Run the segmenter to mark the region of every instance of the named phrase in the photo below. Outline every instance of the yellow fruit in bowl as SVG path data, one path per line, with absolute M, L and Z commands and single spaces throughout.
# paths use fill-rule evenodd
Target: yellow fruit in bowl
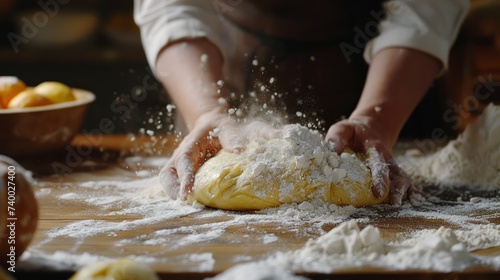
M 24 82 L 16 77 L 12 76 L 1 76 L 0 79 L 0 108 L 7 108 L 9 103 L 11 100 L 13 98 L 18 94 L 23 91 L 27 88 Z
M 43 96 L 34 92 L 33 90 L 28 89 L 18 94 L 13 98 L 9 102 L 7 107 L 10 108 L 24 108 L 41 106 L 53 104 L 54 102 Z
M 71 88 L 66 85 L 59 82 L 43 82 L 34 88 L 33 91 L 37 94 L 42 96 L 48 99 L 53 103 L 59 103 L 71 101 L 75 100 L 75 96 L 74 96 Z

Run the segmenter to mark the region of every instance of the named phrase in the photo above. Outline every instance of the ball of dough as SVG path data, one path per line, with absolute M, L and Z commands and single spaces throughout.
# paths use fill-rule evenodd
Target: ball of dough
M 330 150 L 320 133 L 299 125 L 288 125 L 283 128 L 281 137 L 271 140 L 260 138 L 252 139 L 243 152 L 233 153 L 222 151 L 202 165 L 196 174 L 194 188 L 188 199 L 189 203 L 195 201 L 210 207 L 232 210 L 257 210 L 277 206 L 288 203 L 299 203 L 304 201 L 321 200 L 339 205 L 367 206 L 383 202 L 387 196 L 376 198 L 373 194 L 371 188 L 372 183 L 371 172 L 363 160 L 361 155 L 350 153 L 336 154 Z
M 24 82 L 17 78 L 18 77 L 8 76 L 4 76 L 0 77 L 0 108 L 7 108 L 9 103 L 11 100 L 13 98 L 18 94 L 23 91 L 27 88 Z
M 28 246 L 35 232 L 38 219 L 38 209 L 36 200 L 30 183 L 27 178 L 30 176 L 18 163 L 7 157 L 0 155 L 0 219 L 1 223 L 0 232 L 0 252 L 2 252 L 0 259 L 3 264 L 8 264 L 11 259 L 10 253 L 14 255 L 14 261 L 18 259 Z
M 100 279 L 113 280 L 157 280 L 159 279 L 155 272 L 150 267 L 140 263 L 135 262 L 129 259 L 120 259 L 115 261 L 92 264 L 81 269 L 74 275 L 69 280 L 96 280 Z
M 71 101 L 75 100 L 75 97 L 70 87 L 66 85 L 59 82 L 52 82 L 48 81 L 50 82 L 45 82 L 40 84 L 33 89 L 35 93 L 43 96 L 49 100 L 54 103 L 59 103 Z

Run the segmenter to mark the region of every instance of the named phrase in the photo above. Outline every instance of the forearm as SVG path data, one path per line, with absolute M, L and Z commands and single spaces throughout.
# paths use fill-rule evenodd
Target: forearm
M 436 76 L 442 66 L 438 59 L 419 51 L 405 48 L 386 48 L 377 53 L 372 61 L 363 92 L 360 101 L 349 119 L 364 119 L 378 131 L 387 148 L 392 148 L 396 141 L 402 128 L 417 105 L 421 100 L 428 90 Z
M 172 100 L 176 105 L 182 116 L 189 130 L 191 130 L 200 116 L 208 112 L 223 112 L 226 105 L 218 100 L 222 97 L 226 97 L 223 91 L 219 90 L 217 85 L 217 81 L 222 80 L 222 70 L 223 60 L 219 51 L 216 46 L 206 39 L 202 38 L 196 39 L 189 39 L 178 41 L 166 47 L 160 52 L 157 62 L 157 76 L 163 84 Z

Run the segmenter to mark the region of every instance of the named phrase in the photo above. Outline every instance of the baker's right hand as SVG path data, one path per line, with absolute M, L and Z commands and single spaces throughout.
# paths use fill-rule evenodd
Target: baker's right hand
M 206 160 L 220 151 L 222 147 L 218 137 L 212 137 L 211 132 L 226 122 L 231 122 L 224 113 L 209 111 L 200 116 L 191 130 L 180 143 L 173 153 L 171 157 L 161 171 L 159 175 L 160 182 L 166 191 L 170 198 L 175 199 L 180 198 L 185 199 L 193 187 L 194 180 L 194 176 L 197 170 Z
M 197 170 L 209 159 L 214 156 L 222 149 L 231 152 L 239 152 L 244 149 L 250 138 L 255 137 L 259 137 L 267 139 L 275 138 L 279 136 L 281 131 L 270 126 L 262 122 L 256 121 L 246 124 L 239 123 L 234 119 L 219 111 L 215 112 L 208 112 L 200 116 L 192 129 L 181 142 L 171 157 L 161 171 L 159 176 L 160 182 L 166 191 L 170 198 L 185 200 L 192 190 L 194 185 L 194 180 Z

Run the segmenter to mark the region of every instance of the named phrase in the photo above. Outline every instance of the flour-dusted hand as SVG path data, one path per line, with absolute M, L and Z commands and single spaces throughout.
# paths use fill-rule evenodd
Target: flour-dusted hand
M 194 177 L 197 170 L 206 160 L 219 152 L 223 147 L 218 137 L 214 137 L 210 134 L 216 128 L 220 127 L 221 124 L 229 121 L 222 121 L 227 118 L 224 114 L 217 112 L 207 112 L 199 118 L 192 130 L 181 142 L 175 150 L 173 154 L 161 171 L 159 176 L 160 182 L 166 191 L 170 198 L 175 199 L 179 198 L 184 200 L 191 191 L 194 183 Z M 232 150 L 232 147 L 225 148 Z
M 326 136 L 326 140 L 332 143 L 332 150 L 338 153 L 340 153 L 346 149 L 350 149 L 356 152 L 367 154 L 366 162 L 372 173 L 373 182 L 372 191 L 375 197 L 379 198 L 385 196 L 389 192 L 389 199 L 391 204 L 396 205 L 400 205 L 404 196 L 408 194 L 412 203 L 418 204 L 424 200 L 424 194 L 414 187 L 410 178 L 395 162 L 390 151 L 385 144 L 381 135 L 363 119 L 351 119 L 341 121 L 331 126 Z
M 333 142 L 333 151 L 340 152 L 347 148 L 368 154 L 367 162 L 373 173 L 374 182 L 373 187 L 373 194 L 377 197 L 381 197 L 389 192 L 390 204 L 400 205 L 404 197 L 407 193 L 412 203 L 417 204 L 425 199 L 423 194 L 414 187 L 409 177 L 394 161 L 391 151 L 396 142 L 403 127 L 417 105 L 423 97 L 442 67 L 438 59 L 429 54 L 407 48 L 394 48 L 381 49 L 373 58 L 361 97 L 356 107 L 347 120 L 340 121 L 331 126 L 326 136 L 326 140 Z
M 180 199 L 185 200 L 193 188 L 195 175 L 197 171 L 207 160 L 216 155 L 222 149 L 231 152 L 238 153 L 245 149 L 249 139 L 257 137 L 267 139 L 275 138 L 280 136 L 281 130 L 259 121 L 255 121 L 248 123 L 239 123 L 234 119 L 222 113 L 214 112 L 208 112 L 199 118 L 192 131 L 184 138 L 160 173 L 160 181 L 169 196 L 173 199 Z
M 199 168 L 208 159 L 214 156 L 222 149 L 232 152 L 237 152 L 245 148 L 247 136 L 252 134 L 251 126 L 241 128 L 239 123 L 235 119 L 228 117 L 227 112 L 238 104 L 231 104 L 229 90 L 224 84 L 222 71 L 223 61 L 220 51 L 211 41 L 204 38 L 191 38 L 193 39 L 180 40 L 170 45 L 162 51 L 158 58 L 157 67 L 157 76 L 165 86 L 178 110 L 189 131 L 161 172 L 160 179 L 169 196 L 174 199 L 180 198 L 184 200 L 193 188 L 195 174 Z M 273 134 L 273 130 L 269 129 L 264 134 Z

